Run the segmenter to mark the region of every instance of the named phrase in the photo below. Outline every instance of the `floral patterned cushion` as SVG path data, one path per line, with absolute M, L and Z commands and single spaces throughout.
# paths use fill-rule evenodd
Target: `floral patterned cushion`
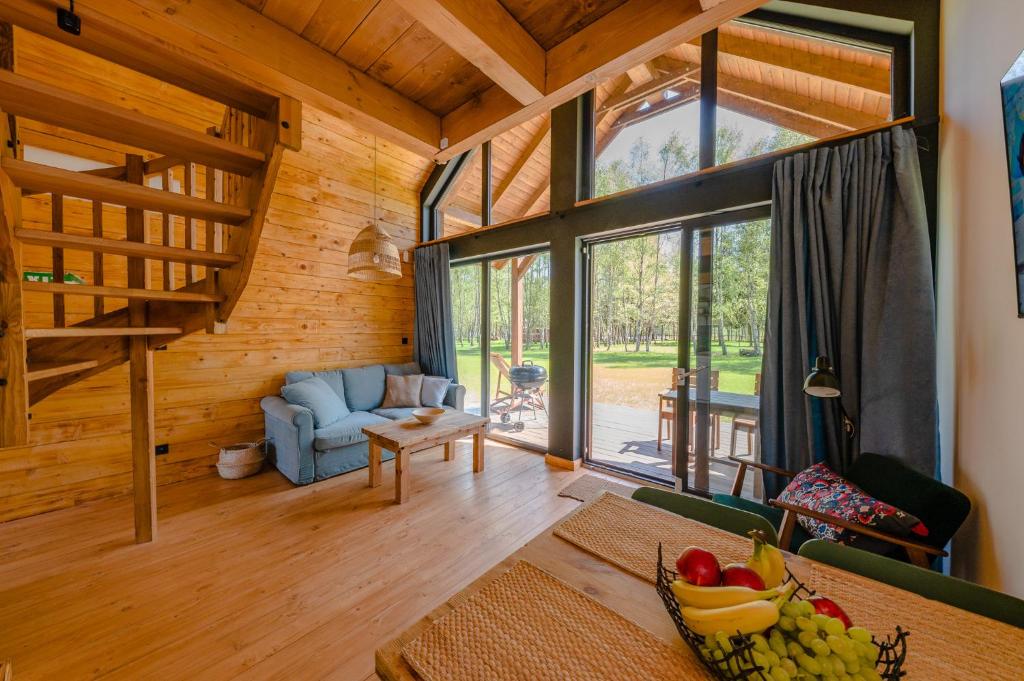
M 918 518 L 895 507 L 872 497 L 822 463 L 818 463 L 799 473 L 777 498 L 781 501 L 870 527 L 886 533 L 901 537 L 917 536 L 926 537 L 929 531 Z M 850 532 L 833 524 L 800 515 L 797 521 L 815 537 L 876 552 L 887 552 L 892 546 L 884 542 Z

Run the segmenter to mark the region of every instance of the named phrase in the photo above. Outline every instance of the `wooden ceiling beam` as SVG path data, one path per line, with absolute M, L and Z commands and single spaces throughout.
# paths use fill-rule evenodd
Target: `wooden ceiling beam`
M 106 0 L 80 0 L 74 5 L 83 22 L 82 36 L 73 36 L 56 28 L 53 3 L 36 0 L 0 0 L 0 19 L 237 108 L 263 116 L 271 112 L 280 94 L 290 95 L 423 156 L 431 157 L 439 150 L 440 118 L 430 111 L 239 2 L 212 0 L 135 0 L 131 2 L 110 2 Z
M 507 191 L 518 179 L 526 166 L 530 163 L 538 149 L 550 139 L 550 115 L 544 121 L 538 129 L 534 136 L 520 155 L 512 167 L 499 184 L 494 193 L 492 204 L 492 208 L 496 207 Z
M 599 115 L 608 111 L 627 108 L 632 105 L 638 105 L 648 97 L 671 87 L 699 73 L 700 66 L 696 64 L 685 63 L 682 67 L 675 67 L 672 71 L 662 73 L 654 79 L 644 83 L 635 88 L 608 98 L 596 111 Z M 651 62 L 652 66 L 658 62 Z
M 846 84 L 886 95 L 891 95 L 891 72 L 887 69 L 802 50 L 750 39 L 723 29 L 719 34 L 718 48 L 721 53 L 813 76 L 819 78 Z M 770 28 L 753 25 L 752 29 L 770 31 Z
M 661 0 L 628 0 L 624 4 L 552 48 L 546 54 L 547 74 L 545 96 L 525 106 L 496 85 L 442 118 L 441 150 L 435 158 L 443 161 L 498 135 L 591 89 L 599 83 L 649 61 L 673 47 L 703 34 L 764 4 L 766 0 L 682 0 L 667 4 Z
M 541 98 L 545 90 L 545 51 L 497 0 L 398 0 L 401 6 L 432 33 L 469 61 L 521 104 L 529 104 Z

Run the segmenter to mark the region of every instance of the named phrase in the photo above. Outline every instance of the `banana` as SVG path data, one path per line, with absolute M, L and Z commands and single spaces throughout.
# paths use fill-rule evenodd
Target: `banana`
M 759 600 L 727 607 L 711 609 L 691 607 L 681 607 L 681 614 L 688 627 L 700 635 L 713 635 L 719 632 L 724 632 L 728 635 L 760 633 L 775 625 L 779 618 L 779 610 L 775 604 L 767 600 Z
M 713 609 L 737 605 L 758 600 L 770 600 L 778 597 L 782 592 L 778 589 L 768 589 L 760 592 L 747 587 L 737 586 L 722 586 L 718 587 L 696 586 L 682 580 L 676 580 L 672 582 L 671 587 L 680 605 L 708 609 Z
M 749 533 L 754 543 L 753 553 L 746 565 L 759 574 L 769 589 L 779 586 L 785 578 L 786 574 L 785 561 L 781 551 L 767 542 L 767 538 L 763 532 L 758 530 L 753 530 Z

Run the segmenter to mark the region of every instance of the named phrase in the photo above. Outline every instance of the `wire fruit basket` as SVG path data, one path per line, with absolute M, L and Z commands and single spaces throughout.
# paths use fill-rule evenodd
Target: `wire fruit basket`
M 688 627 L 681 614 L 680 605 L 671 587 L 671 583 L 679 577 L 677 573 L 665 567 L 662 547 L 659 543 L 658 560 L 657 590 L 680 635 L 717 681 L 776 681 L 777 677 L 771 675 L 769 670 L 755 662 L 755 644 L 752 636 L 741 634 L 728 636 L 731 651 L 725 652 L 719 657 L 711 657 L 705 654 L 706 646 L 705 638 Z M 879 677 L 886 681 L 895 681 L 904 677 L 906 673 L 903 669 L 906 656 L 906 642 L 909 632 L 897 626 L 895 635 L 887 636 L 885 640 L 871 639 L 880 651 L 874 668 Z M 791 573 L 787 573 L 788 582 L 796 585 L 792 599 L 805 600 L 816 593 L 795 578 Z

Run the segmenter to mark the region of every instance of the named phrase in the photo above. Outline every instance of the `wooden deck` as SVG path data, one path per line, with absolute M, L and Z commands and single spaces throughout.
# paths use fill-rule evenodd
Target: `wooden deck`
M 671 468 L 671 442 L 666 436 L 660 451 L 657 446 L 658 412 L 608 404 L 595 404 L 593 411 L 593 436 L 591 460 L 595 464 L 614 467 L 624 472 L 654 478 L 669 484 L 673 483 Z M 730 492 L 736 469 L 727 459 L 730 452 L 730 439 L 732 435 L 732 419 L 724 416 L 720 420 L 717 447 L 712 454 L 710 465 L 710 493 Z M 519 414 L 513 414 L 510 424 L 502 424 L 497 416 L 493 414 L 490 433 L 497 434 L 543 449 L 547 447 L 547 415 L 539 411 L 536 417 L 528 411 L 522 414 L 523 431 L 517 433 L 512 426 L 519 421 Z M 736 438 L 736 455 L 746 458 L 751 456 L 747 435 L 741 431 Z M 743 495 L 754 499 L 753 475 L 748 474 Z

